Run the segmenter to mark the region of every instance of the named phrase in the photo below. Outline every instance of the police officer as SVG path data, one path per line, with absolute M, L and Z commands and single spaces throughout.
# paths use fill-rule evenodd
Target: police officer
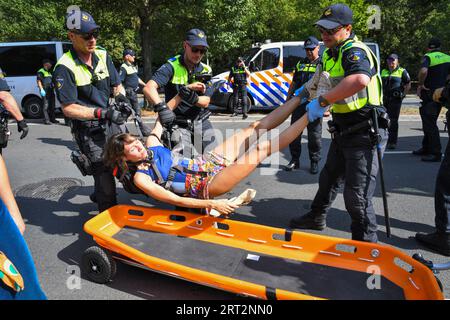
M 152 78 L 146 85 L 143 91 L 147 99 L 154 104 L 154 110 L 159 113 L 160 120 L 164 127 L 169 127 L 175 124 L 180 128 L 182 142 L 180 147 L 185 153 L 192 145 L 192 133 L 189 129 L 194 122 L 195 124 L 195 146 L 198 152 L 203 152 L 206 148 L 210 149 L 214 144 L 214 139 L 212 125 L 209 120 L 209 112 L 207 109 L 210 101 L 210 97 L 202 94 L 206 92 L 206 85 L 196 80 L 196 76 L 200 74 L 211 74 L 212 70 L 209 66 L 201 62 L 202 59 L 209 48 L 205 32 L 199 29 L 192 29 L 187 32 L 183 46 L 184 52 L 170 59 L 155 72 Z M 158 89 L 164 87 L 165 101 L 161 100 L 158 93 Z M 169 111 L 173 109 L 176 117 L 174 122 Z M 202 122 L 196 122 L 196 119 L 202 119 Z M 168 103 L 172 100 L 174 104 Z
M 418 75 L 418 82 L 417 95 L 422 99 L 420 110 L 424 135 L 421 148 L 412 152 L 413 154 L 422 156 L 421 160 L 429 162 L 438 162 L 442 160 L 441 147 L 439 131 L 437 124 L 437 120 L 443 105 L 432 100 L 433 91 L 444 86 L 450 65 L 450 56 L 440 51 L 441 42 L 438 38 L 433 38 L 429 41 L 427 52 L 423 58 L 421 68 Z
M 398 121 L 402 102 L 406 92 L 410 89 L 410 77 L 406 69 L 402 68 L 399 64 L 398 55 L 393 53 L 388 56 L 386 61 L 387 61 L 388 68 L 382 70 L 381 74 L 383 85 L 383 104 L 386 109 L 390 119 L 389 136 L 387 145 L 387 149 L 395 149 L 397 144 L 398 136 Z
M 304 47 L 307 57 L 308 62 L 300 61 L 298 62 L 293 76 L 293 80 L 288 91 L 287 100 L 291 98 L 294 92 L 308 81 L 314 74 L 316 70 L 316 67 L 320 60 L 319 53 L 319 42 L 316 37 L 310 36 L 304 41 Z M 321 158 L 321 146 L 322 124 L 322 119 L 320 117 L 307 125 L 308 134 L 308 146 L 310 161 L 310 171 L 313 175 L 318 173 L 318 164 Z M 290 162 L 285 166 L 284 170 L 289 171 L 300 168 L 299 160 L 301 153 L 301 133 L 298 138 L 293 141 L 289 146 L 291 158 Z M 291 117 L 291 124 L 292 124 L 302 117 L 306 112 L 307 101 L 296 108 Z
M 371 133 L 370 120 L 374 118 L 374 110 L 382 104 L 381 80 L 379 74 L 378 62 L 372 51 L 363 43 L 358 41 L 352 30 L 352 11 L 346 4 L 334 4 L 325 9 L 320 19 L 315 24 L 319 30 L 326 49 L 321 59 L 322 69 L 329 74 L 332 89 L 326 93 L 311 101 L 306 107 L 309 121 L 313 121 L 323 116 L 329 105 L 333 118 L 332 125 L 335 130 L 324 168 L 320 171 L 319 188 L 313 201 L 310 213 L 291 220 L 291 228 L 323 230 L 326 225 L 326 214 L 336 197 L 339 186 L 344 181 L 344 201 L 352 221 L 351 225 L 352 239 L 371 242 L 377 242 L 377 230 L 376 217 L 372 203 L 372 199 L 375 188 L 378 166 L 375 139 L 381 137 L 380 149 L 384 151 L 387 138 L 387 129 L 379 129 L 377 137 Z
M 239 112 L 242 112 L 244 120 L 248 117 L 247 112 L 247 79 L 250 75 L 250 71 L 248 69 L 245 65 L 244 59 L 239 56 L 235 63 L 232 67 L 229 74 L 228 78 L 229 82 L 233 83 L 233 104 L 234 108 L 232 116 L 237 116 Z M 239 105 L 239 98 L 241 102 Z
M 450 256 L 450 143 L 447 143 L 447 145 L 443 159 L 437 175 L 435 190 L 435 221 L 436 231 L 432 233 L 428 234 L 417 233 L 415 237 L 420 242 L 427 247 L 432 249 L 446 256 Z M 441 89 L 439 95 L 434 94 L 434 101 L 438 103 L 444 103 L 448 108 L 450 105 L 450 78 L 443 90 Z M 450 123 L 450 111 L 447 111 L 446 115 L 447 123 Z M 450 131 L 448 131 L 449 137 L 450 139 Z
M 141 116 L 141 108 L 138 102 L 137 92 L 139 89 L 140 85 L 145 86 L 145 82 L 140 79 L 138 75 L 138 68 L 133 64 L 135 61 L 135 52 L 130 49 L 125 49 L 123 53 L 123 57 L 124 63 L 121 65 L 119 75 L 123 86 L 126 92 L 126 96 L 129 100 L 135 112 L 136 118 L 141 131 L 144 136 L 148 136 L 151 132 L 149 128 L 143 123 Z
M 55 67 L 53 79 L 57 97 L 62 106 L 64 115 L 70 119 L 73 134 L 81 152 L 89 159 L 94 179 L 94 193 L 90 199 L 96 201 L 100 212 L 109 208 L 117 203 L 115 181 L 110 169 L 105 167 L 102 160 L 102 155 L 106 137 L 104 126 L 109 123 L 120 125 L 124 123 L 125 119 L 121 113 L 112 108 L 108 108 L 110 95 L 120 96 L 126 99 L 123 95 L 124 91 L 120 83 L 119 75 L 106 51 L 97 47 L 96 42 L 99 27 L 89 13 L 82 11 L 68 16 L 68 35 L 73 47 L 61 57 Z M 82 17 L 79 24 L 70 25 L 71 17 L 78 14 Z
M 48 59 L 44 59 L 42 68 L 38 70 L 37 75 L 37 83 L 43 103 L 44 124 L 49 125 L 53 123 L 57 124 L 59 121 L 55 117 L 55 96 L 53 88 L 52 79 L 52 75 L 51 71 L 52 65 L 51 61 Z
M 18 132 L 22 132 L 20 139 L 24 138 L 28 135 L 29 128 L 14 98 L 10 93 L 10 89 L 7 83 L 4 78 L 2 70 L 0 68 L 0 154 L 2 154 L 2 150 L 7 144 L 9 133 L 7 125 L 8 121 L 8 116 L 11 115 L 17 122 L 18 128 Z

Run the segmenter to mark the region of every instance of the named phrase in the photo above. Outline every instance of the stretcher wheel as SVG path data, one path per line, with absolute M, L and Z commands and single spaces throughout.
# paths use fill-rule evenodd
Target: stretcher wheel
M 94 282 L 101 284 L 106 284 L 112 280 L 116 273 L 117 267 L 116 263 L 109 252 L 97 246 L 94 246 L 87 249 L 84 253 L 82 257 L 82 270 L 89 279 Z

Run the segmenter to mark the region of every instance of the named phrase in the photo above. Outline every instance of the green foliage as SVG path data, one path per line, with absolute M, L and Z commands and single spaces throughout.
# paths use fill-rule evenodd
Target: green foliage
M 108 50 L 117 64 L 121 62 L 123 48 L 132 48 L 137 52 L 139 61 L 143 64 L 147 80 L 153 71 L 170 57 L 180 52 L 185 33 L 191 28 L 200 28 L 206 31 L 210 48 L 207 58 L 216 74 L 227 69 L 237 55 L 241 55 L 256 42 L 262 42 L 267 39 L 274 41 L 287 41 L 302 40 L 311 35 L 320 36 L 313 25 L 321 15 L 326 6 L 336 2 L 331 0 L 310 1 L 306 0 L 149 0 L 39 0 L 0 0 L 0 41 L 20 41 L 66 39 L 64 20 L 66 9 L 70 4 L 75 4 L 90 12 L 101 27 L 99 44 Z M 450 4 L 448 0 L 425 1 L 415 0 L 339 0 L 350 6 L 354 13 L 354 29 L 359 38 L 365 40 L 370 39 L 380 44 L 382 60 L 392 51 L 400 55 L 402 65 L 408 69 L 414 79 L 428 41 L 433 36 L 440 37 L 444 50 L 449 50 L 450 32 L 447 25 L 450 14 Z M 367 11 L 370 5 L 378 5 L 381 10 L 381 30 L 368 30 L 368 19 L 371 13 Z

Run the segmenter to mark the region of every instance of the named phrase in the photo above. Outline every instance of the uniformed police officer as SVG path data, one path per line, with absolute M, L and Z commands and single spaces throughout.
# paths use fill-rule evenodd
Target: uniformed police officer
M 248 77 L 250 77 L 250 72 L 246 66 L 243 58 L 239 56 L 235 63 L 231 69 L 227 80 L 233 84 L 233 112 L 232 116 L 237 116 L 241 112 L 244 120 L 248 117 L 247 112 L 247 82 Z M 240 98 L 241 103 L 238 102 Z
M 211 122 L 210 124 L 207 107 L 210 101 L 210 97 L 202 94 L 206 92 L 206 85 L 196 80 L 196 76 L 200 74 L 211 74 L 212 70 L 209 66 L 201 62 L 202 59 L 209 48 L 205 32 L 198 29 L 192 29 L 187 32 L 183 46 L 184 52 L 170 59 L 155 72 L 152 78 L 146 85 L 143 91 L 147 99 L 154 104 L 155 111 L 158 112 L 161 122 L 164 127 L 170 127 L 173 123 L 177 124 L 180 129 L 182 142 L 179 148 L 187 153 L 192 145 L 192 134 L 189 128 L 194 121 L 196 130 L 194 141 L 198 152 L 203 152 L 206 148 L 210 149 L 214 144 L 214 137 Z M 165 102 L 160 99 L 158 91 L 160 87 L 164 87 L 165 98 Z M 176 117 L 175 122 L 169 112 L 173 108 Z M 175 104 L 168 107 L 169 102 L 174 98 Z M 197 123 L 195 120 L 201 118 L 203 122 Z
M 140 85 L 145 86 L 145 82 L 140 79 L 138 75 L 138 68 L 134 65 L 135 59 L 135 52 L 130 49 L 125 49 L 123 53 L 123 57 L 124 63 L 121 65 L 119 75 L 123 86 L 126 92 L 126 96 L 129 100 L 135 112 L 136 118 L 141 131 L 144 136 L 148 136 L 151 132 L 149 128 L 143 123 L 141 116 L 141 108 L 138 101 L 137 93 L 139 89 Z
M 335 133 L 330 146 L 326 163 L 320 174 L 318 191 L 311 206 L 311 211 L 305 215 L 291 220 L 291 228 L 322 230 L 326 225 L 326 214 L 336 197 L 339 186 L 344 181 L 344 202 L 352 221 L 351 225 L 352 239 L 373 242 L 377 241 L 377 228 L 376 217 L 372 203 L 372 199 L 375 188 L 378 165 L 375 138 L 381 138 L 380 149 L 384 151 L 387 138 L 387 129 L 378 129 L 379 136 L 372 135 L 370 125 L 374 115 L 374 110 L 382 104 L 381 80 L 379 74 L 378 62 L 372 51 L 363 43 L 358 41 L 352 30 L 352 11 L 346 4 L 337 4 L 327 7 L 316 24 L 327 50 L 323 53 L 321 61 L 323 71 L 327 72 L 332 86 L 331 90 L 310 102 L 306 107 L 309 121 L 313 121 L 323 116 L 329 105 L 333 117 L 332 124 Z
M 450 256 L 450 143 L 447 143 L 445 154 L 438 172 L 435 189 L 435 224 L 436 228 L 435 232 L 428 234 L 419 233 L 415 236 L 417 240 L 427 247 L 432 249 L 446 256 Z M 445 87 L 441 89 L 438 95 L 433 94 L 435 102 L 442 103 L 449 107 L 450 107 L 450 77 Z M 447 123 L 450 123 L 450 111 L 447 111 L 446 115 Z M 450 131 L 448 131 L 449 137 L 450 139 Z
M 310 36 L 304 41 L 304 48 L 306 52 L 308 62 L 300 61 L 297 63 L 292 82 L 288 91 L 287 100 L 290 99 L 295 91 L 311 79 L 316 70 L 316 67 L 320 60 L 319 53 L 319 42 L 316 37 Z M 310 171 L 313 175 L 318 173 L 318 164 L 321 158 L 321 146 L 322 124 L 322 119 L 320 117 L 314 121 L 309 123 L 307 127 L 308 133 L 308 146 L 310 161 Z M 285 166 L 284 170 L 289 171 L 293 169 L 298 169 L 300 166 L 299 162 L 301 153 L 301 138 L 302 134 L 289 145 L 291 156 L 290 162 Z M 306 112 L 307 101 L 295 109 L 291 117 L 291 124 L 292 124 L 302 117 Z
M 52 62 L 48 59 L 44 59 L 42 68 L 38 70 L 37 75 L 37 83 L 43 103 L 44 123 L 48 125 L 54 123 L 56 124 L 60 122 L 55 118 L 55 96 L 53 88 L 52 79 L 52 75 L 51 71 L 52 67 Z
M 90 161 L 95 184 L 95 190 L 91 199 L 97 202 L 99 211 L 104 211 L 117 203 L 115 182 L 111 169 L 105 167 L 102 160 L 103 147 L 106 142 L 106 136 L 104 128 L 105 124 L 110 123 L 120 125 L 125 122 L 125 117 L 119 112 L 112 108 L 108 108 L 110 95 L 118 96 L 124 93 L 118 73 L 114 66 L 110 57 L 105 50 L 97 47 L 96 42 L 99 27 L 89 13 L 82 11 L 77 13 L 81 15 L 80 24 L 69 27 L 68 36 L 72 44 L 72 49 L 67 52 L 60 58 L 55 67 L 53 79 L 56 90 L 57 97 L 62 106 L 64 115 L 71 120 L 72 132 L 81 151 Z M 73 13 L 68 19 L 77 14 Z
M 398 120 L 403 99 L 410 88 L 410 77 L 406 69 L 402 68 L 399 64 L 398 55 L 393 53 L 388 56 L 386 61 L 387 61 L 388 68 L 382 70 L 381 75 L 383 83 L 383 104 L 386 109 L 390 119 L 389 136 L 387 145 L 387 149 L 395 149 L 397 144 L 398 136 Z
M 445 84 L 447 75 L 450 68 L 450 56 L 440 51 L 441 44 L 438 38 L 432 38 L 429 42 L 427 52 L 423 58 L 422 65 L 418 75 L 418 82 L 417 95 L 422 99 L 420 110 L 422 121 L 424 135 L 421 148 L 412 152 L 413 154 L 422 156 L 422 161 L 433 162 L 438 162 L 442 160 L 441 147 L 439 131 L 437 124 L 437 120 L 443 105 L 432 100 L 432 94 L 435 89 L 443 87 Z
M 2 150 L 7 144 L 9 133 L 7 126 L 8 116 L 11 115 L 17 122 L 19 132 L 22 132 L 20 139 L 24 138 L 28 135 L 29 128 L 19 108 L 15 99 L 10 93 L 10 89 L 7 83 L 4 78 L 2 70 L 0 68 L 0 154 L 2 154 Z

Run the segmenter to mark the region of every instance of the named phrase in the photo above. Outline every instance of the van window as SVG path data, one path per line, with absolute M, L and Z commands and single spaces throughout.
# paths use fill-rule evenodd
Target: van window
M 304 49 L 302 45 L 299 45 L 295 46 L 284 46 L 283 49 L 283 73 L 289 73 L 293 71 L 294 71 L 296 65 L 299 61 L 300 60 L 306 58 L 306 54 Z
M 278 48 L 271 48 L 273 49 L 268 49 L 263 51 L 253 60 L 254 62 L 254 67 L 255 67 L 254 71 L 261 71 L 275 68 L 279 65 L 280 53 L 280 49 Z
M 54 44 L 50 44 L 48 45 L 20 46 L 8 46 L 0 47 L 0 61 L 2 65 L 1 67 L 8 77 L 27 76 L 35 76 L 37 72 L 42 66 L 42 59 L 49 59 L 55 63 L 56 61 L 56 48 Z

